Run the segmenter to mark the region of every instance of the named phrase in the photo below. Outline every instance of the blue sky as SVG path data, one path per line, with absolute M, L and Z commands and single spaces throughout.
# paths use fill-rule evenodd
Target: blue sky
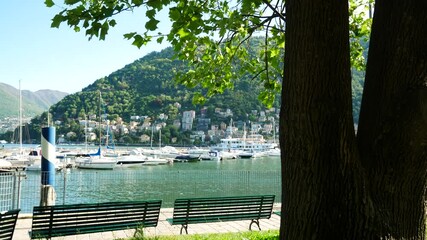
M 43 0 L 11 0 L 2 2 L 0 10 L 0 82 L 8 84 L 18 88 L 20 80 L 22 90 L 36 91 L 43 89 L 57 90 L 69 93 L 77 92 L 98 79 L 108 75 L 115 71 L 153 51 L 159 51 L 167 47 L 168 43 L 158 44 L 155 41 L 139 49 L 123 38 L 124 33 L 136 31 L 143 32 L 144 20 L 142 9 L 120 16 L 117 20 L 117 26 L 111 30 L 105 41 L 93 39 L 89 42 L 83 31 L 76 33 L 63 23 L 59 29 L 50 28 L 51 20 L 56 12 L 62 11 L 59 7 L 46 8 Z M 165 33 L 164 29 L 168 29 L 168 22 L 160 23 L 161 31 Z M 59 0 L 54 1 L 59 4 Z

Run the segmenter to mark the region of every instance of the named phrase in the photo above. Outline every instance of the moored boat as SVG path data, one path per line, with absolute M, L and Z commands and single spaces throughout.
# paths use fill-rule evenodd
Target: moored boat
M 200 158 L 202 160 L 219 161 L 221 161 L 222 160 L 221 153 L 220 151 L 213 150 L 201 155 Z
M 101 153 L 101 149 L 99 146 L 97 154 L 95 153 L 83 155 L 79 157 L 75 160 L 75 164 L 77 168 L 88 169 L 104 169 L 111 170 L 115 168 L 117 163 L 117 157 L 104 157 Z
M 117 161 L 115 158 L 111 158 L 98 156 L 90 156 L 88 157 L 83 157 L 76 160 L 75 163 L 77 168 L 86 169 L 98 169 L 102 170 L 103 169 L 107 170 L 111 170 L 115 168 L 117 163 Z
M 193 156 L 189 154 L 183 154 L 176 156 L 173 161 L 176 162 L 196 162 L 201 160 L 200 157 L 201 156 Z

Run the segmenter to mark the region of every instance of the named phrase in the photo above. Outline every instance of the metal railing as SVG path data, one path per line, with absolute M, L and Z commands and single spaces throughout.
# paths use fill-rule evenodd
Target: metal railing
M 143 170 L 102 170 L 98 171 L 92 170 L 68 169 L 56 173 L 54 187 L 56 195 L 56 204 L 91 203 L 113 201 L 123 201 L 157 199 L 163 200 L 162 207 L 172 207 L 175 198 L 248 195 L 267 194 L 275 194 L 277 203 L 281 200 L 281 180 L 280 171 L 270 170 L 263 171 L 245 170 L 240 171 L 230 170 L 171 170 L 167 171 Z M 32 212 L 33 206 L 40 205 L 41 171 L 32 172 L 27 171 L 24 179 L 18 172 L 0 173 L 0 209 L 7 210 L 13 208 L 21 208 L 21 212 L 28 213 Z
M 20 208 L 21 190 L 22 182 L 25 177 L 25 172 L 21 169 L 15 169 L 17 170 L 1 171 L 0 174 L 0 211 L 7 211 L 7 210 Z

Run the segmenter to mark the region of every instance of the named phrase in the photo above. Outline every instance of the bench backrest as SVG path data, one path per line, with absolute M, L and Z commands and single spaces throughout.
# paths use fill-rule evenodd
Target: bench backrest
M 17 220 L 20 209 L 14 209 L 16 210 L 11 210 L 3 212 L 0 212 L 0 239 L 3 240 L 10 240 L 12 239 Z
M 61 236 L 90 233 L 119 230 L 124 229 L 130 229 L 140 227 L 153 227 L 157 226 L 161 205 L 161 200 L 151 200 L 149 201 L 114 202 L 91 204 L 58 205 L 54 206 L 35 206 L 33 209 L 33 220 L 32 225 L 31 238 L 35 238 Z
M 260 196 L 244 196 L 228 197 L 206 198 L 196 198 L 176 199 L 174 205 L 173 224 L 183 224 L 220 221 L 262 219 L 270 218 L 274 202 L 275 195 L 264 195 Z

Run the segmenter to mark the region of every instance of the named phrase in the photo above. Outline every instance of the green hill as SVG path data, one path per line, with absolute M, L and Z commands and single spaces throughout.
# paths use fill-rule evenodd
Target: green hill
M 33 92 L 26 90 L 21 91 L 22 95 L 22 104 L 23 116 L 28 117 L 33 117 L 42 113 L 48 109 L 52 105 L 56 103 L 66 96 L 68 94 L 63 92 L 52 90 L 42 90 Z M 8 117 L 17 117 L 19 113 L 19 90 L 9 85 L 4 83 L 0 83 L 0 95 L 2 100 L 2 104 L 0 104 L 0 119 Z
M 223 95 L 215 96 L 208 100 L 204 106 L 196 106 L 192 104 L 192 97 L 195 91 L 176 84 L 174 78 L 176 71 L 186 68 L 185 62 L 173 59 L 173 51 L 170 47 L 159 52 L 153 52 L 115 72 L 106 77 L 99 79 L 76 94 L 69 95 L 51 108 L 55 119 L 60 119 L 64 121 L 69 118 L 77 118 L 82 117 L 86 114 L 98 114 L 98 91 L 102 91 L 102 97 L 105 104 L 105 110 L 112 119 L 120 115 L 126 122 L 134 115 L 155 117 L 163 112 L 173 119 L 177 113 L 176 103 L 181 104 L 180 112 L 187 110 L 198 110 L 202 107 L 206 107 L 212 112 L 215 108 L 230 109 L 234 112 L 233 119 L 242 119 L 247 117 L 247 113 L 253 110 L 260 110 L 265 109 L 257 98 L 260 88 L 260 84 L 249 77 L 237 81 L 233 91 L 226 91 Z M 277 100 L 274 107 L 280 107 Z
M 192 98 L 196 91 L 204 91 L 199 88 L 189 89 L 173 81 L 177 72 L 187 69 L 187 63 L 174 59 L 174 53 L 171 47 L 158 52 L 153 52 L 98 80 L 86 87 L 80 92 L 65 96 L 62 100 L 51 106 L 50 112 L 53 116 L 53 120 L 58 120 L 63 123 L 57 127 L 57 134 L 65 134 L 71 131 L 79 133 L 84 131 L 80 125 L 79 120 L 100 114 L 107 113 L 110 120 L 116 120 L 120 118 L 126 122 L 130 122 L 131 116 L 148 116 L 152 122 L 165 122 L 170 127 L 175 120 L 181 120 L 183 111 L 194 110 L 199 117 L 202 108 L 206 109 L 206 116 L 211 119 L 211 124 L 218 125 L 222 122 L 229 122 L 231 116 L 224 117 L 214 113 L 219 109 L 223 111 L 230 109 L 233 113 L 232 118 L 234 122 L 256 122 L 257 118 L 252 114 L 266 109 L 257 98 L 262 86 L 259 81 L 248 75 L 235 81 L 233 90 L 226 90 L 223 94 L 211 97 L 202 105 L 193 105 Z M 363 84 L 363 73 L 353 71 L 353 114 L 357 124 L 357 122 Z M 33 126 L 30 132 L 32 138 L 40 137 L 40 127 L 47 122 L 46 112 L 39 117 L 32 120 Z M 260 50 L 255 41 L 251 44 L 249 50 L 253 56 Z M 278 95 L 273 105 L 276 109 L 280 109 L 280 98 Z M 99 91 L 102 95 L 102 106 L 100 110 Z M 167 115 L 167 119 L 160 119 L 160 115 Z

